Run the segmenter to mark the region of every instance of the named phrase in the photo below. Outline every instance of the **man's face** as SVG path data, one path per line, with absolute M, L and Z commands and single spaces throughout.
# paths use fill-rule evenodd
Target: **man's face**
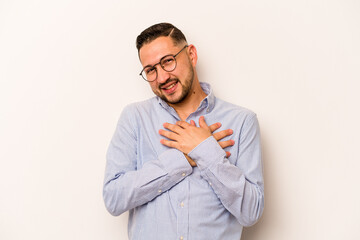
M 193 66 L 187 53 L 187 49 L 184 49 L 181 53 L 176 56 L 176 60 L 177 64 L 175 69 L 171 72 L 167 72 L 162 69 L 160 65 L 156 65 L 157 74 L 157 78 L 154 82 L 149 82 L 153 92 L 163 100 L 171 104 L 176 104 L 181 102 L 187 97 L 193 86 L 194 76 L 195 76 Z M 143 67 L 150 65 L 152 66 L 158 63 L 163 56 L 170 54 L 177 54 L 185 45 L 176 46 L 170 37 L 160 37 L 141 47 L 139 54 L 141 63 Z

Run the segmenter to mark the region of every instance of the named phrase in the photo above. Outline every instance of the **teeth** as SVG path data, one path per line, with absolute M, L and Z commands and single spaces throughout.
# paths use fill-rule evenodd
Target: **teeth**
M 175 86 L 175 83 L 172 84 L 166 88 L 164 89 L 168 90 Z

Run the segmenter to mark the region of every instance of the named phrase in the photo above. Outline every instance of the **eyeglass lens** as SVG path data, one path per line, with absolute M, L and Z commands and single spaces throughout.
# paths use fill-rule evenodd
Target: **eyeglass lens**
M 161 60 L 159 64 L 164 71 L 170 72 L 173 71 L 176 67 L 176 60 L 174 56 L 166 56 L 162 59 Z M 147 67 L 143 69 L 142 76 L 143 78 L 148 81 L 152 81 L 156 80 L 157 76 L 157 71 L 156 66 L 150 66 L 152 67 Z

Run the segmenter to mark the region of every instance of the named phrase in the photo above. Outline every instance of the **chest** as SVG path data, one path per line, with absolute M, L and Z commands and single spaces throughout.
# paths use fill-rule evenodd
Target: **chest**
M 159 134 L 159 129 L 164 129 L 163 124 L 167 122 L 174 124 L 179 120 L 179 117 L 173 114 L 154 111 L 153 113 L 145 112 L 140 114 L 137 120 L 136 126 L 137 152 L 137 165 L 138 169 L 142 167 L 147 161 L 156 160 L 160 154 L 169 149 L 169 148 L 161 144 L 160 140 L 165 138 Z M 231 139 L 235 140 L 235 144 L 239 138 L 238 124 L 230 118 L 226 118 L 220 119 L 216 115 L 212 114 L 208 114 L 204 115 L 206 122 L 209 126 L 217 122 L 221 122 L 222 126 L 217 131 L 228 129 L 233 129 L 233 134 L 224 138 L 218 141 L 223 141 Z M 224 150 L 230 152 L 231 156 L 228 158 L 230 162 L 234 164 L 236 163 L 237 150 L 236 143 L 234 146 L 228 147 Z M 199 121 L 199 117 L 202 115 L 191 114 L 186 121 L 189 122 L 192 120 L 198 125 Z

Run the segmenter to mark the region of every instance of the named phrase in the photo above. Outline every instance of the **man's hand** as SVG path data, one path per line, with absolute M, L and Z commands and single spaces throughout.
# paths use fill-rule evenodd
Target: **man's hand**
M 196 164 L 187 154 L 199 144 L 211 135 L 216 130 L 221 127 L 221 123 L 216 123 L 209 126 L 206 123 L 203 116 L 199 120 L 199 127 L 195 127 L 195 123 L 193 120 L 189 123 L 182 121 L 177 122 L 176 124 L 164 123 L 163 127 L 170 131 L 164 130 L 159 130 L 159 134 L 171 140 L 162 139 L 160 142 L 166 146 L 178 149 L 178 150 L 182 151 L 192 167 L 196 166 Z M 227 136 L 229 136 L 234 132 L 230 129 L 227 129 L 213 134 L 213 136 L 218 142 L 221 147 L 224 148 L 234 145 L 234 140 L 218 141 L 222 139 Z M 230 152 L 226 152 L 227 157 L 230 157 Z
M 205 122 L 204 117 L 200 117 L 199 122 L 199 127 L 194 126 L 191 124 L 184 121 L 179 121 L 175 124 L 165 123 L 163 124 L 164 128 L 168 129 L 170 131 L 163 130 L 159 130 L 159 134 L 171 140 L 161 139 L 161 143 L 169 147 L 178 149 L 185 154 L 187 154 L 190 152 L 198 145 L 207 138 L 211 136 L 211 131 L 209 127 Z

